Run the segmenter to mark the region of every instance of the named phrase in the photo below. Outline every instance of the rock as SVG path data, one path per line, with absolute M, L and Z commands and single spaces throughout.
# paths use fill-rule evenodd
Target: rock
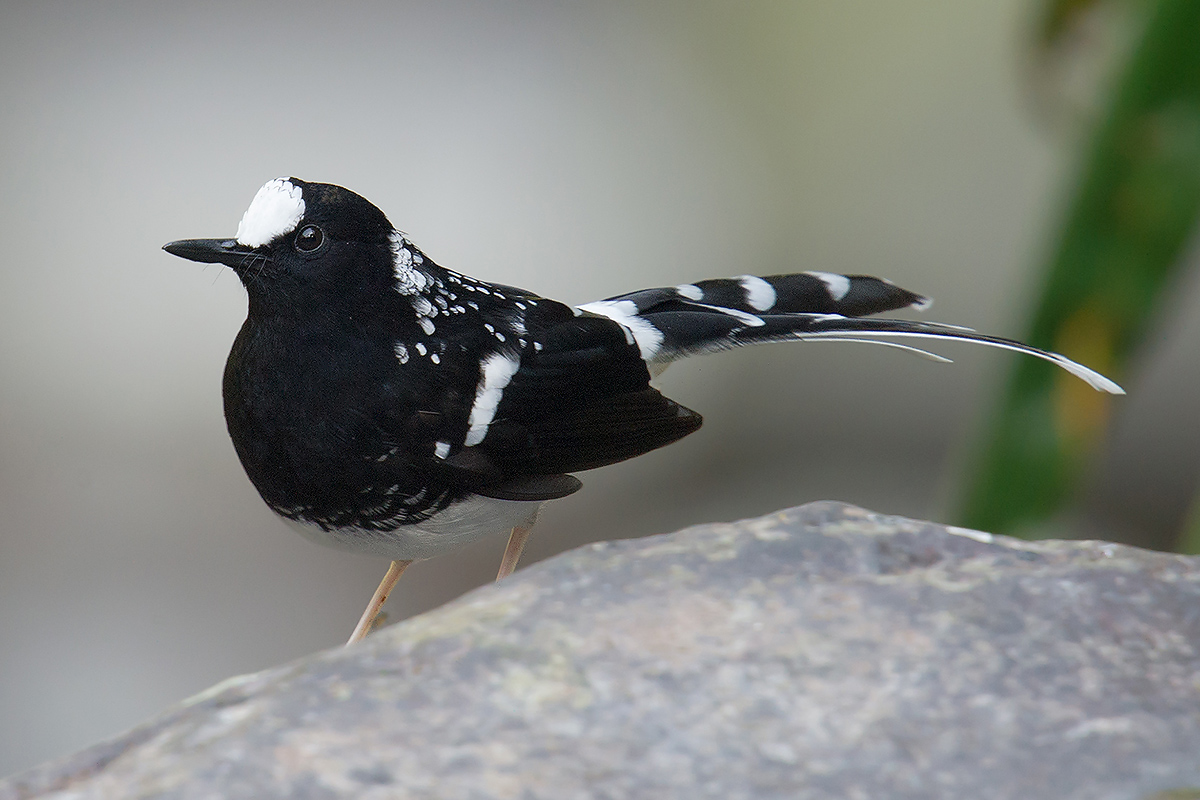
M 1200 560 L 1096 542 L 1026 542 L 867 512 L 837 503 L 818 503 L 739 523 L 707 525 L 664 536 L 592 545 L 530 567 L 499 586 L 482 588 L 445 607 L 383 630 L 356 647 L 321 653 L 286 666 L 229 680 L 124 736 L 0 784 L 0 798 L 556 798 L 1087 798 L 1200 798 Z

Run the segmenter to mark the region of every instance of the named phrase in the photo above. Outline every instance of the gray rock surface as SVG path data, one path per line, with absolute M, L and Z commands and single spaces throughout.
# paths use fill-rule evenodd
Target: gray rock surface
M 523 570 L 501 585 L 480 589 L 445 607 L 381 631 L 354 648 L 321 653 L 283 667 L 228 681 L 123 736 L 0 784 L 0 798 L 573 798 L 1087 798 L 1200 798 L 1200 560 L 1095 542 L 1023 542 L 868 512 L 836 503 L 818 503 L 743 522 L 703 526 L 664 536 L 589 546 Z

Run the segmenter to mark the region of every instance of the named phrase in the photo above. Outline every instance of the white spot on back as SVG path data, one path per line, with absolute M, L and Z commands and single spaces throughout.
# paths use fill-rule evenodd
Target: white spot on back
M 751 275 L 742 275 L 739 279 L 740 284 L 745 292 L 747 303 L 757 311 L 766 311 L 774 306 L 777 301 L 777 293 L 770 283 L 759 277 Z
M 477 387 L 476 397 L 469 415 L 469 429 L 464 441 L 464 446 L 474 446 L 483 441 L 501 400 L 503 392 L 520 366 L 519 360 L 505 354 L 492 354 L 484 359 L 480 365 L 481 377 Z
M 402 342 L 397 342 L 394 346 L 394 353 L 401 364 L 406 364 L 409 359 L 409 354 L 406 346 Z
M 440 441 L 435 444 L 435 456 L 440 459 L 445 459 L 449 453 L 450 449 L 450 445 L 448 442 Z
M 617 301 L 598 301 L 578 306 L 580 310 L 607 317 L 622 326 L 626 333 L 627 341 L 631 344 L 637 343 L 642 359 L 648 361 L 661 350 L 664 337 L 662 332 L 645 320 L 637 316 L 638 310 L 636 304 L 628 299 Z
M 851 283 L 849 278 L 843 275 L 817 271 L 807 271 L 804 273 L 822 281 L 825 285 L 831 297 L 835 301 L 839 301 L 843 299 L 849 291 Z
M 435 326 L 433 322 L 430 318 L 421 316 L 423 317 L 418 317 L 418 323 L 426 335 L 432 335 L 435 331 Z
M 305 214 L 305 205 L 300 187 L 294 185 L 287 178 L 277 178 L 266 183 L 259 189 L 239 223 L 236 238 L 239 243 L 248 247 L 259 247 L 294 230 Z
M 675 291 L 682 297 L 691 300 L 697 301 L 702 299 L 704 295 L 703 290 L 699 287 L 693 284 L 683 284 L 675 287 Z

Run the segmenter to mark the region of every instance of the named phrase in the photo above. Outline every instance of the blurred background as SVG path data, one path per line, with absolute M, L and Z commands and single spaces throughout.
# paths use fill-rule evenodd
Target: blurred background
M 322 549 L 287 530 L 262 503 L 242 472 L 224 429 L 219 385 L 225 356 L 245 313 L 245 294 L 233 273 L 172 258 L 158 248 L 173 238 L 230 236 L 258 186 L 279 174 L 342 184 L 369 198 L 441 265 L 574 303 L 707 277 L 806 270 L 876 274 L 937 299 L 929 318 L 1056 346 L 1110 372 L 1131 394 L 1106 406 L 997 351 L 961 346 L 935 348 L 958 361 L 952 367 L 865 345 L 810 343 L 721 354 L 676 365 L 658 382 L 666 394 L 706 415 L 704 429 L 672 447 L 586 475 L 584 491 L 545 509 L 524 564 L 594 540 L 668 532 L 695 523 L 754 516 L 821 498 L 848 501 L 874 510 L 1025 534 L 1097 537 L 1179 549 L 1200 470 L 1197 249 L 1191 238 L 1200 133 L 1187 92 L 1197 70 L 1146 56 L 1163 3 L 918 0 L 593 2 L 419 2 L 274 3 L 4 2 L 0 12 L 0 351 L 0 775 L 109 737 L 217 681 L 342 644 L 386 567 L 386 562 Z M 497 540 L 409 569 L 387 606 L 392 621 L 429 609 L 493 578 L 505 542 Z M 1125 196 L 1139 229 L 1104 222 L 1112 192 L 1131 181 L 1146 192 Z M 1164 73 L 1183 77 L 1176 93 L 1148 92 Z M 1081 271 L 1077 252 L 1123 254 Z M 990 492 L 1016 474 L 1012 496 Z

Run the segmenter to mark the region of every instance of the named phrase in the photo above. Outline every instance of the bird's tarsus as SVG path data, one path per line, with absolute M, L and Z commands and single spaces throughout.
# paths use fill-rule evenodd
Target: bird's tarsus
M 410 559 L 393 561 L 345 646 L 349 646 L 363 639 L 371 630 L 374 622 L 393 587 L 408 566 L 413 563 Z

